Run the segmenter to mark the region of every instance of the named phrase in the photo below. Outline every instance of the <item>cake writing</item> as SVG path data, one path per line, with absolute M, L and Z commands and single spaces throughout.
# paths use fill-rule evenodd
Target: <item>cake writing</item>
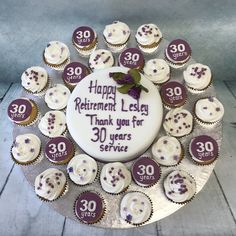
M 149 116 L 149 108 L 148 104 L 143 104 L 138 98 L 137 100 L 131 99 L 125 99 L 124 96 L 117 96 L 117 91 L 116 86 L 100 84 L 98 79 L 88 81 L 88 97 L 78 96 L 74 99 L 75 109 L 79 115 L 88 120 L 90 141 L 98 144 L 99 151 L 104 152 L 108 152 L 112 151 L 117 152 L 128 152 L 129 148 L 129 142 L 133 139 L 132 130 L 143 126 L 145 122 L 145 117 Z M 93 96 L 89 96 L 90 93 Z

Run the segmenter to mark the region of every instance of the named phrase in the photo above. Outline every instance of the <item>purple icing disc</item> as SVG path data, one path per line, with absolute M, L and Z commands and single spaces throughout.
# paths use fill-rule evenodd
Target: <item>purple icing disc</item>
M 163 102 L 167 105 L 171 107 L 175 107 L 181 105 L 183 105 L 187 97 L 187 94 L 186 89 L 181 83 L 174 81 L 170 81 L 172 82 L 168 82 L 161 86 L 161 90 L 160 91 Z
M 143 67 L 144 63 L 144 57 L 142 53 L 139 49 L 135 48 L 128 48 L 121 53 L 119 57 L 119 64 L 125 67 L 132 68 L 130 69 L 137 68 Z
M 79 62 L 73 62 L 69 64 L 65 67 L 65 68 L 63 72 L 62 77 L 66 83 L 76 84 L 80 82 L 88 73 L 88 68 L 86 66 Z
M 73 143 L 67 138 L 63 136 L 59 136 L 51 139 L 48 141 L 45 147 L 45 154 L 49 160 L 55 163 L 56 162 L 60 162 L 65 161 L 72 152 L 73 152 L 74 148 Z
M 176 39 L 171 42 L 166 49 L 166 54 L 167 58 L 174 62 L 185 62 L 190 57 L 191 53 L 191 49 L 189 44 L 184 40 L 180 39 Z
M 32 111 L 32 105 L 29 99 L 23 98 L 18 98 L 20 99 L 13 100 L 8 107 L 8 115 L 11 120 L 15 122 L 19 122 L 24 121 L 29 117 Z
M 76 215 L 82 222 L 90 224 L 99 221 L 99 219 L 103 216 L 104 208 L 104 204 L 102 199 L 97 193 L 88 191 L 80 194 L 80 196 L 76 199 L 75 204 L 75 213 Z
M 156 183 L 160 178 L 161 174 L 161 170 L 159 165 L 152 159 L 146 156 L 143 156 L 138 159 L 138 160 L 134 162 L 132 169 L 132 175 L 135 181 L 136 182 L 142 186 L 150 186 Z
M 74 42 L 78 45 L 84 47 L 82 46 L 87 46 L 91 44 L 94 40 L 96 36 L 95 37 L 95 33 L 92 28 L 91 28 L 87 26 L 82 26 L 78 28 L 73 32 L 73 34 L 72 38 Z
M 217 158 L 219 153 L 219 148 L 217 143 L 216 140 L 209 136 L 205 135 L 201 135 L 192 139 L 189 146 L 189 150 L 191 155 L 196 161 L 203 162 L 210 162 Z

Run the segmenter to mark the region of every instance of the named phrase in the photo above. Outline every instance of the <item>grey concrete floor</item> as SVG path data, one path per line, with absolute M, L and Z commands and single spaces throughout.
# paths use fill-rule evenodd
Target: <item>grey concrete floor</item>
M 231 80 L 235 79 L 236 70 L 234 59 L 236 52 L 235 46 L 236 38 L 236 0 L 207 0 L 203 1 L 183 0 L 174 1 L 168 0 L 163 1 L 159 0 L 124 0 L 120 1 L 116 0 L 70 0 L 66 1 L 60 0 L 55 1 L 49 0 L 27 0 L 23 1 L 15 0 L 1 0 L 0 6 L 0 82 L 15 82 L 19 81 L 22 71 L 29 66 L 42 64 L 42 52 L 47 42 L 54 39 L 68 42 L 71 37 L 73 31 L 77 26 L 84 25 L 89 25 L 95 28 L 98 32 L 102 31 L 104 26 L 114 20 L 118 19 L 127 23 L 134 30 L 143 23 L 152 22 L 156 23 L 162 31 L 165 38 L 169 40 L 179 37 L 186 39 L 190 42 L 193 50 L 193 57 L 198 61 L 209 65 L 213 69 L 215 79 Z

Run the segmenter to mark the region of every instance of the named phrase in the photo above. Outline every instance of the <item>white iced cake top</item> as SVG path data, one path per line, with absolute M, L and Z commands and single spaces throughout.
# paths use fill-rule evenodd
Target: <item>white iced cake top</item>
M 72 93 L 69 100 L 66 113 L 67 115 L 66 120 L 69 131 L 76 143 L 89 155 L 99 160 L 107 162 L 124 161 L 128 161 L 141 155 L 151 144 L 157 135 L 162 122 L 163 109 L 161 99 L 158 91 L 151 81 L 141 75 L 141 85 L 147 88 L 148 92 L 142 91 L 139 99 L 135 99 L 128 94 L 122 94 L 116 89 L 121 86 L 116 83 L 113 79 L 109 77 L 109 72 L 119 72 L 128 73 L 128 68 L 113 67 L 107 69 L 95 72 L 89 75 L 79 83 Z

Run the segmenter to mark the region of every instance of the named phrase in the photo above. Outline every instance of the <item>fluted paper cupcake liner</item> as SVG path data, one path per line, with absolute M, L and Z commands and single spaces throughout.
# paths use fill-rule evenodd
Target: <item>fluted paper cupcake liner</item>
M 51 78 L 49 77 L 47 82 L 44 88 L 39 92 L 33 92 L 29 90 L 27 90 L 27 89 L 23 87 L 24 91 L 28 94 L 36 96 L 40 98 L 44 96 L 47 90 L 48 90 L 51 85 Z
M 63 62 L 60 64 L 56 65 L 48 63 L 44 57 L 44 54 L 43 56 L 43 60 L 46 65 L 51 68 L 55 70 L 60 71 L 64 70 L 65 66 L 69 64 L 70 62 L 70 56 Z
M 66 182 L 59 196 L 56 198 L 52 200 L 49 200 L 42 197 L 37 194 L 36 195 L 41 201 L 46 202 L 48 203 L 53 202 L 60 199 L 62 197 L 66 195 L 66 194 L 69 190 L 69 185 L 67 181 Z M 35 186 L 34 187 L 35 189 Z
M 34 159 L 30 161 L 25 162 L 21 162 L 14 158 L 13 154 L 12 153 L 13 145 L 12 145 L 10 150 L 10 154 L 11 158 L 17 165 L 24 166 L 35 165 L 41 162 L 43 158 L 42 146 L 41 148 L 40 146 L 40 150 L 38 156 Z

